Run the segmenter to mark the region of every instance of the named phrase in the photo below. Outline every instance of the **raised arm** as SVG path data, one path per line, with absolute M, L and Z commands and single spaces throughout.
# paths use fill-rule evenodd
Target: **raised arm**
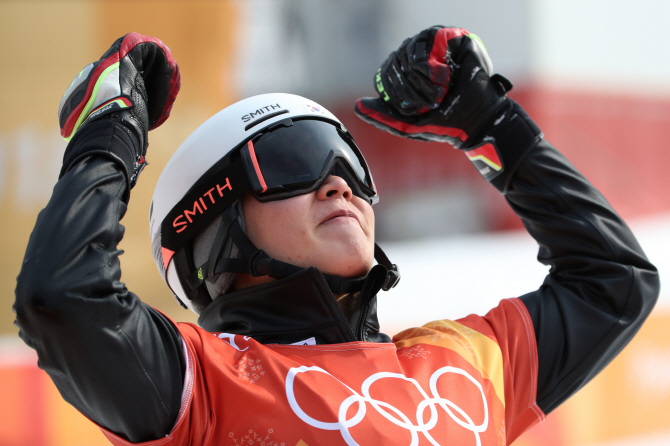
M 550 412 L 595 376 L 623 349 L 637 332 L 655 304 L 659 291 L 659 281 L 656 269 L 647 259 L 630 230 L 605 199 L 560 153 L 544 140 L 540 140 L 515 171 L 505 191 L 505 197 L 539 245 L 538 261 L 551 266 L 550 272 L 539 289 L 521 297 L 533 321 L 537 341 L 539 365 L 537 402 L 546 414 Z
M 65 153 L 61 176 L 46 207 L 39 215 L 27 248 L 23 265 L 17 280 L 15 309 L 21 338 L 38 353 L 40 367 L 48 373 L 65 399 L 93 421 L 133 442 L 157 439 L 169 433 L 180 410 L 184 370 L 183 348 L 178 330 L 165 316 L 144 304 L 119 281 L 121 274 L 117 246 L 125 230 L 119 223 L 125 212 L 129 193 L 143 167 L 147 144 L 147 131 L 160 125 L 168 116 L 179 87 L 179 71 L 167 47 L 159 40 L 132 33 L 117 40 L 99 61 L 82 70 L 67 90 L 59 110 L 62 135 L 71 139 Z
M 399 135 L 416 139 L 448 142 L 465 153 L 482 175 L 502 193 L 539 245 L 539 260 L 552 268 L 540 289 L 520 297 L 532 319 L 539 356 L 537 404 L 547 414 L 602 370 L 631 339 L 650 312 L 657 298 L 659 285 L 656 269 L 649 263 L 630 230 L 602 196 L 560 153 L 544 140 L 539 129 L 518 104 L 506 97 L 512 83 L 501 76 L 492 74 L 490 60 L 479 38 L 460 28 L 433 27 L 404 42 L 384 63 L 377 73 L 376 82 L 379 98 L 363 98 L 356 102 L 356 112 L 363 119 L 378 127 Z

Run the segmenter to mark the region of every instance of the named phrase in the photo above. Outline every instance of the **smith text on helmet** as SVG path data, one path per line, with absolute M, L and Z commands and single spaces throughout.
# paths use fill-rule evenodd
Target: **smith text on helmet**
M 253 112 L 246 114 L 241 118 L 245 123 L 268 112 L 275 110 L 280 110 L 281 106 L 277 103 L 261 107 Z
M 207 191 L 203 195 L 193 202 L 193 206 L 192 210 L 186 209 L 174 219 L 173 226 L 178 234 L 187 228 L 188 224 L 193 222 L 193 218 L 198 214 L 202 214 L 208 210 L 207 203 L 208 198 L 211 205 L 216 204 L 216 195 L 215 190 L 218 194 L 218 198 L 223 198 L 225 189 L 232 190 L 229 178 L 227 177 L 224 185 L 216 184 L 216 186 Z M 185 218 L 188 221 L 184 221 Z

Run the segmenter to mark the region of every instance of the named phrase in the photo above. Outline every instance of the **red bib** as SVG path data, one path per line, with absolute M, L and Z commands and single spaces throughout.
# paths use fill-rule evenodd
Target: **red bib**
M 223 333 L 211 334 L 191 324 L 178 324 L 186 349 L 188 363 L 182 409 L 172 432 L 164 438 L 142 444 L 153 445 L 202 445 L 291 446 L 340 445 L 506 445 L 545 416 L 536 404 L 537 362 L 536 342 L 531 320 L 523 303 L 517 299 L 507 299 L 484 317 L 472 315 L 457 321 L 442 320 L 404 331 L 395 336 L 392 343 L 381 344 L 361 342 L 327 345 L 263 345 L 248 337 Z M 102 429 L 115 445 L 128 445 L 125 441 Z

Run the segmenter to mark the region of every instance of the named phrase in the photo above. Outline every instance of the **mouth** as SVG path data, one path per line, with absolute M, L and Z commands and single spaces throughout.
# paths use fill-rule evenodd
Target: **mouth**
M 358 216 L 354 213 L 348 210 L 342 209 L 333 212 L 327 215 L 325 219 L 320 223 L 322 224 L 334 220 L 341 218 L 354 218 L 358 223 L 359 219 Z

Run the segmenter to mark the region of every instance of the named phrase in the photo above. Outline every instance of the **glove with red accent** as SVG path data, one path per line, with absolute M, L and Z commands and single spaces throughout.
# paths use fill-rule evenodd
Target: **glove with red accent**
M 467 149 L 480 143 L 483 132 L 511 107 L 511 102 L 505 95 L 513 86 L 507 79 L 499 75 L 492 75 L 492 65 L 484 46 L 478 37 L 461 28 L 434 26 L 404 41 L 398 49 L 389 55 L 375 75 L 375 86 L 380 98 L 362 98 L 356 101 L 355 110 L 360 118 L 382 129 L 401 136 L 422 140 L 449 142 L 456 148 Z
M 140 147 L 126 144 L 118 144 L 102 147 L 93 143 L 91 135 L 86 135 L 86 143 L 75 144 L 73 139 L 65 151 L 61 177 L 81 158 L 95 152 L 111 157 L 120 162 L 125 168 L 130 187 L 134 186 L 138 176 L 146 164 L 144 157 L 148 146 L 147 132 L 158 127 L 168 118 L 180 87 L 180 77 L 179 68 L 168 47 L 158 39 L 133 32 L 117 39 L 98 61 L 88 65 L 77 75 L 64 94 L 58 111 L 61 134 L 68 141 L 76 135 L 80 136 L 85 129 L 95 127 L 92 123 L 104 119 L 120 122 L 124 131 L 134 133 Z

